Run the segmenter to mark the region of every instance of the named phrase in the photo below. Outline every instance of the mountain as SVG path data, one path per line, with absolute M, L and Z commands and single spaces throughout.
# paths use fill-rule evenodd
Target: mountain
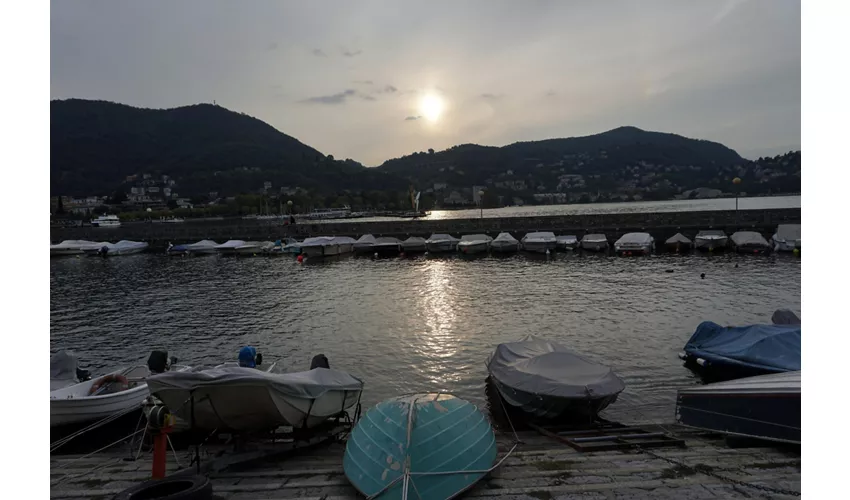
M 202 104 L 162 110 L 136 108 L 112 102 L 71 99 L 51 101 L 51 193 L 67 195 L 106 194 L 118 189 L 128 176 L 148 174 L 157 179 L 166 174 L 176 181 L 175 189 L 183 195 L 204 194 L 213 191 L 231 194 L 257 191 L 269 180 L 276 189 L 282 186 L 295 186 L 320 190 L 355 189 L 405 189 L 404 180 L 367 168 L 352 160 L 338 161 L 252 117 L 214 105 Z
M 484 186 L 491 199 L 488 205 L 499 204 L 491 197 L 500 196 L 503 203 L 511 203 L 513 197 L 528 203 L 623 200 L 628 199 L 668 199 L 699 187 L 710 188 L 714 191 L 733 192 L 731 181 L 734 177 L 746 177 L 749 168 L 754 171 L 756 163 L 745 160 L 733 150 L 719 143 L 688 138 L 674 134 L 646 131 L 633 127 L 621 127 L 590 136 L 516 143 L 501 147 L 493 147 L 465 144 L 438 152 L 431 150 L 389 160 L 377 168 L 387 173 L 403 177 L 423 189 L 433 188 L 435 201 L 455 190 L 461 195 L 453 197 L 459 204 L 470 203 L 473 197 L 472 186 Z M 799 153 L 788 162 L 779 162 L 780 173 L 774 178 L 770 168 L 766 180 L 760 178 L 755 182 L 741 184 L 752 193 L 799 191 Z

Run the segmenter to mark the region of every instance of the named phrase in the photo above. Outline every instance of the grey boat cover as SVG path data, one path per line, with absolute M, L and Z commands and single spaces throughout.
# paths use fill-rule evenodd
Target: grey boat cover
M 801 224 L 782 224 L 777 227 L 777 231 L 773 238 L 775 240 L 790 241 L 797 241 L 801 239 Z
M 77 371 L 78 363 L 76 356 L 70 351 L 61 350 L 53 355 L 50 360 L 50 373 L 51 391 L 72 385 L 78 383 L 76 369 Z
M 647 246 L 652 244 L 653 240 L 652 236 L 650 234 L 641 232 L 635 232 L 633 233 L 626 233 L 615 242 L 615 245 L 634 245 Z
M 737 231 L 731 237 L 731 239 L 736 246 L 750 245 L 767 247 L 769 245 L 767 241 L 760 233 L 752 231 Z
M 772 316 L 772 323 L 779 325 L 797 325 L 801 324 L 801 320 L 795 313 L 788 309 L 777 309 Z
M 493 241 L 494 244 L 500 244 L 498 243 L 504 244 L 515 245 L 519 243 L 517 239 L 512 236 L 509 232 L 500 232 L 497 236 Z
M 560 235 L 556 237 L 556 242 L 562 245 L 577 244 L 579 239 L 574 235 Z
M 725 232 L 721 230 L 700 230 L 696 237 L 697 239 L 702 238 L 712 239 L 723 238 L 727 237 Z
M 440 233 L 435 233 L 430 236 L 427 241 L 429 242 L 446 241 L 456 242 L 460 240 L 452 235 Z
M 553 232 L 533 232 L 531 233 L 527 233 L 522 239 L 523 242 L 533 241 L 542 242 L 556 242 L 556 237 Z
M 489 242 L 493 240 L 493 238 L 487 235 L 483 234 L 473 234 L 471 235 L 463 235 L 460 241 L 463 242 Z
M 375 246 L 381 245 L 386 246 L 400 246 L 401 242 L 398 238 L 392 237 L 380 237 L 375 240 Z
M 369 247 L 375 243 L 376 239 L 373 235 L 369 234 L 365 234 L 358 238 L 355 242 L 355 248 L 365 247 Z
M 425 238 L 412 236 L 402 242 L 403 248 L 424 248 L 426 244 Z
M 339 370 L 319 368 L 304 372 L 277 374 L 250 368 L 227 366 L 193 372 L 167 372 L 149 377 L 147 383 L 152 395 L 162 390 L 175 389 L 190 391 L 197 389 L 221 385 L 238 386 L 266 386 L 270 391 L 279 393 L 284 396 L 313 399 L 317 399 L 329 391 L 338 390 L 362 390 L 363 382 L 347 373 Z
M 488 362 L 488 370 L 491 376 L 508 387 L 532 394 L 568 398 L 604 397 L 620 393 L 626 388 L 623 382 L 609 367 L 597 363 L 581 356 L 560 345 L 532 336 L 526 336 L 522 341 L 499 344 Z
M 692 244 L 691 240 L 682 234 L 677 232 L 675 235 L 666 240 L 665 244 Z
M 596 234 L 589 234 L 585 235 L 582 239 L 582 242 L 586 241 L 589 242 L 607 242 L 607 237 L 603 234 L 598 234 L 594 233 Z

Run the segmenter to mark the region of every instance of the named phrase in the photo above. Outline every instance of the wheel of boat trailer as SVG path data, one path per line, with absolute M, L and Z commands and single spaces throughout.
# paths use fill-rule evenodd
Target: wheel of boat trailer
M 151 500 L 155 499 L 164 500 L 213 500 L 213 491 L 211 481 L 205 476 L 191 476 L 150 480 L 128 489 L 115 496 L 113 500 Z

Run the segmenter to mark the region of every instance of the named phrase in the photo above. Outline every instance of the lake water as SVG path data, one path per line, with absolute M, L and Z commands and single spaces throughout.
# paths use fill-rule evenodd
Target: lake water
M 418 257 L 374 260 L 354 257 L 300 264 L 289 258 L 225 258 L 217 256 L 182 258 L 145 254 L 114 258 L 68 258 L 51 260 L 51 349 L 71 348 L 94 373 L 125 364 L 144 361 L 151 350 L 163 346 L 185 363 L 206 366 L 236 359 L 237 349 L 246 344 L 257 346 L 268 360 L 278 360 L 288 372 L 307 369 L 313 354 L 326 353 L 333 367 L 345 370 L 365 380 L 364 404 L 370 405 L 390 396 L 417 391 L 449 391 L 485 407 L 485 360 L 496 344 L 534 334 L 558 341 L 614 368 L 628 388 L 604 415 L 624 422 L 673 421 L 676 388 L 698 383 L 676 356 L 699 323 L 705 320 L 734 325 L 768 322 L 774 309 L 786 307 L 799 312 L 801 263 L 795 256 L 663 255 L 640 258 L 558 254 L 554 260 L 523 255 L 501 258 Z
M 516 206 L 481 210 L 477 208 L 454 210 L 431 210 L 429 215 L 419 220 L 427 220 L 493 218 L 573 215 L 588 214 L 649 213 L 661 212 L 735 210 L 736 198 L 719 198 L 717 199 L 653 201 L 635 202 L 579 204 Z M 738 210 L 797 208 L 801 208 L 801 195 L 779 196 L 738 198 Z M 357 219 L 358 221 L 367 222 L 390 221 L 399 219 L 388 217 L 370 217 Z M 316 220 L 309 223 L 329 223 L 344 222 L 345 220 Z

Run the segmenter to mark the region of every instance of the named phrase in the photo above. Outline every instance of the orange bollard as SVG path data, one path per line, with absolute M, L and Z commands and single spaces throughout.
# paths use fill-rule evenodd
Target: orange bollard
M 165 413 L 165 409 L 160 409 L 158 413 L 150 415 L 155 423 L 154 427 L 157 433 L 153 436 L 152 479 L 160 479 L 165 478 L 166 472 L 166 463 L 168 444 L 168 435 L 172 430 L 174 423 L 174 418 L 171 414 Z

